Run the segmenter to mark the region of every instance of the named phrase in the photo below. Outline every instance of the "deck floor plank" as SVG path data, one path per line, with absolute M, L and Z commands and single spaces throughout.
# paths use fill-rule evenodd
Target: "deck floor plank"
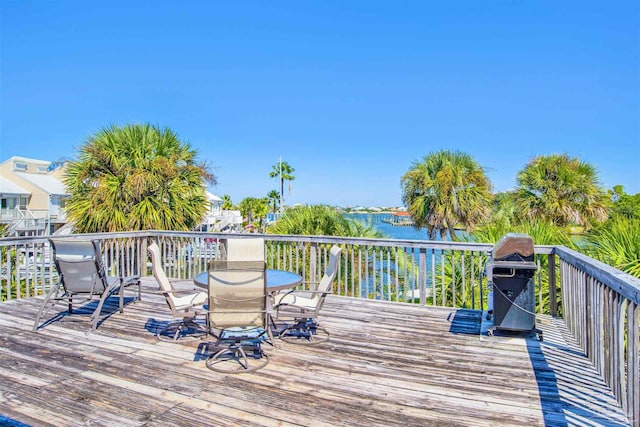
M 153 335 L 158 326 L 172 320 L 164 299 L 154 291 L 157 286 L 151 279 L 143 279 L 143 300 L 134 302 L 128 292 L 125 313 L 119 313 L 117 297 L 108 299 L 102 314 L 112 313 L 91 333 L 87 314 L 64 315 L 64 307 L 55 307 L 48 315 L 63 314 L 34 333 L 31 329 L 43 297 L 0 303 L 0 415 L 30 425 L 188 426 L 197 425 L 313 426 L 538 425 L 628 425 L 626 418 L 605 385 L 559 319 L 538 316 L 538 324 L 546 339 L 489 337 L 481 333 L 481 312 L 385 302 L 333 296 L 327 299 L 321 322 L 333 334 L 329 342 L 310 347 L 276 341 L 276 347 L 264 345 L 271 358 L 268 366 L 258 372 L 234 376 L 214 373 L 203 366 L 203 341 L 171 343 L 159 342 Z M 92 312 L 86 306 L 81 313 Z

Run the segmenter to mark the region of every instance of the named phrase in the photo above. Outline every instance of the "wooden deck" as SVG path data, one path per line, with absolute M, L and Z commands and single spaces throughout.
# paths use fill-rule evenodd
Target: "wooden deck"
M 206 369 L 198 343 L 182 344 L 158 342 L 151 332 L 158 322 L 169 320 L 169 310 L 159 295 L 145 292 L 142 301 L 127 305 L 124 315 L 116 312 L 92 333 L 87 322 L 78 314 L 50 324 L 35 334 L 30 329 L 42 298 L 0 303 L 0 425 L 40 425 L 143 426 L 170 425 L 195 426 L 252 425 L 366 426 L 485 425 L 629 425 L 607 388 L 567 333 L 560 320 L 538 317 L 538 325 L 544 332 L 544 342 L 522 338 L 489 337 L 481 334 L 481 314 L 475 311 L 446 309 L 339 297 L 328 298 L 321 321 L 332 334 L 331 341 L 317 346 L 303 346 L 278 342 L 277 348 L 265 347 L 271 358 L 268 367 L 254 373 L 224 376 Z M 146 291 L 156 288 L 155 282 L 145 279 L 143 284 Z M 109 301 L 108 309 L 114 310 L 116 303 Z

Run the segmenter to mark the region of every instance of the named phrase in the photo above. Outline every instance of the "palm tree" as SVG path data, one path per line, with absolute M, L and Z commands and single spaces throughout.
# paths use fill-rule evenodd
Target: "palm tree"
M 608 202 L 607 195 L 598 182 L 597 173 L 593 166 L 576 158 L 570 158 L 566 153 L 535 157 L 517 176 L 518 187 L 517 196 L 518 209 L 529 218 L 536 218 L 553 222 L 560 226 L 576 224 L 589 228 L 594 221 L 599 222 L 603 221 L 607 218 Z
M 516 201 L 516 193 L 513 191 L 507 191 L 494 194 L 493 197 L 493 211 L 491 217 L 491 222 L 496 222 L 508 224 L 518 224 L 522 219 L 519 214 Z
M 433 152 L 423 158 L 422 162 L 415 162 L 401 180 L 403 201 L 413 219 L 416 228 L 427 227 L 430 239 L 435 238 L 437 231 L 443 239 L 448 231 L 451 239 L 455 239 L 454 226 L 463 225 L 470 232 L 487 219 L 491 211 L 491 185 L 482 168 L 467 154 L 457 151 L 442 150 L 437 152 Z
M 284 199 L 283 195 L 284 191 L 284 180 L 291 181 L 295 180 L 295 177 L 291 174 L 296 170 L 286 162 L 279 161 L 273 168 L 269 175 L 271 177 L 280 177 L 280 213 L 282 214 L 284 206 Z M 289 189 L 290 192 L 290 186 Z
M 122 127 L 113 126 L 105 128 L 90 136 L 79 150 L 78 159 L 70 162 L 64 177 L 64 182 L 70 195 L 66 203 L 66 213 L 78 232 L 109 232 L 156 229 L 165 230 L 189 230 L 198 225 L 206 214 L 208 204 L 205 193 L 205 182 L 215 183 L 215 177 L 209 172 L 207 164 L 196 164 L 196 152 L 186 143 L 181 142 L 177 135 L 169 129 L 145 124 L 135 124 Z
M 225 210 L 232 210 L 234 206 L 231 200 L 231 199 L 230 195 L 226 194 L 221 197 L 221 198 L 223 202 L 221 206 L 222 209 Z
M 239 211 L 240 209 L 242 216 L 247 218 L 247 225 L 254 225 L 254 220 L 258 220 L 258 228 L 262 230 L 263 220 L 268 212 L 268 200 L 265 198 L 261 198 L 247 197 L 238 204 Z
M 337 209 L 323 205 L 313 205 L 311 206 L 301 206 L 288 209 L 285 213 L 278 221 L 267 228 L 267 233 L 276 234 L 313 235 L 338 236 L 379 238 L 384 236 L 371 224 L 366 224 L 344 217 Z
M 272 212 L 275 216 L 277 209 L 278 204 L 280 200 L 280 195 L 276 190 L 272 190 L 267 194 L 267 198 L 269 202 L 269 204 L 273 207 Z
M 610 218 L 621 216 L 630 219 L 640 219 L 640 193 L 633 195 L 629 195 L 624 191 L 624 187 L 616 184 L 610 192 L 612 203 L 610 214 Z

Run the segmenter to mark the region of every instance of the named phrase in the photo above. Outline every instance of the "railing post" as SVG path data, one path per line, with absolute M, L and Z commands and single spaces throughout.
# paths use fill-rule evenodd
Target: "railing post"
M 138 271 L 140 277 L 145 277 L 148 275 L 147 266 L 147 248 L 151 242 L 151 238 L 149 235 L 138 240 L 138 246 L 137 250 L 138 254 L 138 263 L 139 273 Z
M 312 282 L 316 282 L 317 280 L 316 274 L 317 272 L 317 244 L 313 242 L 310 246 L 310 250 L 309 277 L 309 281 Z
M 579 343 L 587 356 L 593 359 L 594 355 L 592 350 L 590 350 L 592 343 L 597 346 L 602 344 L 602 338 L 598 333 L 597 337 L 593 332 L 594 328 L 598 326 L 597 321 L 592 314 L 595 308 L 592 299 L 591 289 L 598 291 L 597 286 L 591 287 L 589 285 L 589 277 L 581 273 L 577 273 L 582 280 L 582 289 L 578 292 L 578 296 L 582 296 L 584 299 L 584 310 L 582 322 L 577 323 L 575 333 L 579 339 Z M 597 371 L 602 375 L 602 368 Z M 576 314 L 578 314 L 580 310 L 576 310 Z M 602 304 L 602 299 L 600 299 L 600 303 Z
M 427 294 L 426 293 L 426 248 L 420 248 L 419 255 L 419 275 L 418 273 L 419 281 L 419 287 L 420 305 L 426 305 Z M 432 287 L 432 293 L 433 291 L 433 285 Z
M 548 287 L 549 285 L 550 315 L 553 317 L 557 317 L 557 299 L 556 276 L 556 261 L 555 254 L 549 254 L 548 257 Z
M 637 424 L 640 424 L 640 305 L 630 302 L 627 307 L 627 344 L 627 353 L 626 358 L 627 362 L 627 366 L 626 370 L 628 374 L 627 382 L 626 399 L 623 399 L 623 406 L 626 410 L 627 417 Z

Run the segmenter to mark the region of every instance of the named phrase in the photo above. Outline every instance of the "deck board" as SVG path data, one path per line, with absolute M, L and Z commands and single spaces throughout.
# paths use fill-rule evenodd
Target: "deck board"
M 34 333 L 30 329 L 42 299 L 36 298 L 0 303 L 0 415 L 30 425 L 99 425 L 110 426 L 213 425 L 414 426 L 437 425 L 629 425 L 614 398 L 570 336 L 561 320 L 539 316 L 538 325 L 544 332 L 544 342 L 528 338 L 489 337 L 481 333 L 481 312 L 373 301 L 333 296 L 327 299 L 321 321 L 332 334 L 330 341 L 316 346 L 300 346 L 277 341 L 277 347 L 266 346 L 271 363 L 259 372 L 234 376 L 214 373 L 205 367 L 198 341 L 177 344 L 157 341 L 153 334 L 157 325 L 170 320 L 169 310 L 161 296 L 152 292 L 156 286 L 152 280 L 143 279 L 143 301 L 128 304 L 124 313 L 117 312 L 117 301 L 114 297 L 105 308 L 115 312 L 92 333 L 86 315 L 64 316 Z

